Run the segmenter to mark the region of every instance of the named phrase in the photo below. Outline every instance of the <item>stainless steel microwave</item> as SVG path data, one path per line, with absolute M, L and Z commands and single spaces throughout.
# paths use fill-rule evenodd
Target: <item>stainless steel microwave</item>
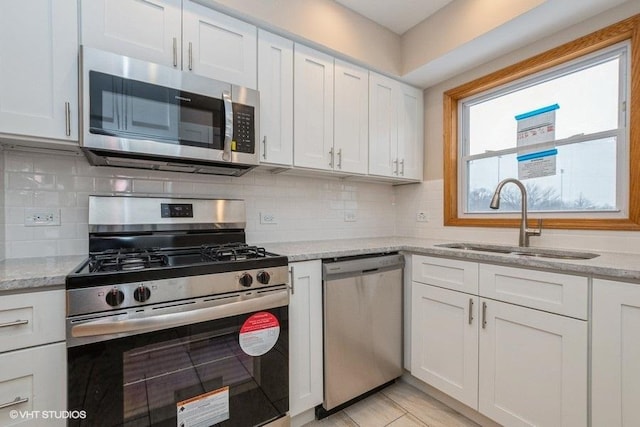
M 185 172 L 240 176 L 257 165 L 259 157 L 256 137 L 259 133 L 259 95 L 257 91 L 222 82 L 164 66 L 83 46 L 80 50 L 81 106 L 81 132 L 80 145 L 92 165 L 128 167 Z

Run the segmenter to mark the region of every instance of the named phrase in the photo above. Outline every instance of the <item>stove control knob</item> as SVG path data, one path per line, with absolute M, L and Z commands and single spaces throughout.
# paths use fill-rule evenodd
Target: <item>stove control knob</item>
M 239 278 L 239 284 L 245 287 L 250 287 L 253 282 L 253 280 L 252 276 L 248 273 L 243 273 Z
M 270 274 L 266 271 L 260 271 L 257 275 L 256 277 L 258 282 L 262 284 L 268 284 L 270 280 Z
M 106 294 L 106 301 L 109 305 L 114 307 L 119 305 L 123 302 L 125 297 L 123 292 L 116 288 L 114 288 Z
M 150 297 L 151 292 L 150 292 L 149 288 L 142 285 L 140 285 L 134 292 L 134 299 L 139 302 L 143 302 L 147 301 Z

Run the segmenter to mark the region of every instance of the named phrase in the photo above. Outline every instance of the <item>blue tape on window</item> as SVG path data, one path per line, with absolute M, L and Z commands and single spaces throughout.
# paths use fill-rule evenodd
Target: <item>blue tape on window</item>
M 517 156 L 517 161 L 524 161 L 551 156 L 553 155 L 557 155 L 558 151 L 557 149 L 552 149 L 550 150 L 549 150 L 538 152 Z
M 534 116 L 559 109 L 559 105 L 558 104 L 554 104 L 549 106 L 548 106 L 515 116 L 515 120 L 520 120 Z

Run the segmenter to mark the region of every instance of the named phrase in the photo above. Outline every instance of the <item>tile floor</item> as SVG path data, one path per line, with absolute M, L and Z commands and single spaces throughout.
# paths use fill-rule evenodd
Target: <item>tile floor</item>
M 399 381 L 375 394 L 329 417 L 306 424 L 305 427 L 382 427 L 386 426 L 395 427 L 478 427 L 478 425 L 443 404 L 406 383 Z

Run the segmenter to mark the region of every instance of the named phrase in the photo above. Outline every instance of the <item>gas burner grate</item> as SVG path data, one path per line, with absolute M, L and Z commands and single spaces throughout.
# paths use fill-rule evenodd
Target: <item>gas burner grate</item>
M 129 251 L 125 250 L 107 251 L 103 253 L 92 256 L 89 265 L 90 272 L 106 272 L 123 271 L 138 270 L 147 268 L 168 266 L 168 259 L 166 255 L 154 251 L 142 250 Z
M 262 258 L 266 257 L 266 252 L 264 248 L 245 244 L 232 243 L 234 244 L 211 246 L 204 246 L 200 249 L 203 256 L 212 261 L 233 261 L 249 259 Z

